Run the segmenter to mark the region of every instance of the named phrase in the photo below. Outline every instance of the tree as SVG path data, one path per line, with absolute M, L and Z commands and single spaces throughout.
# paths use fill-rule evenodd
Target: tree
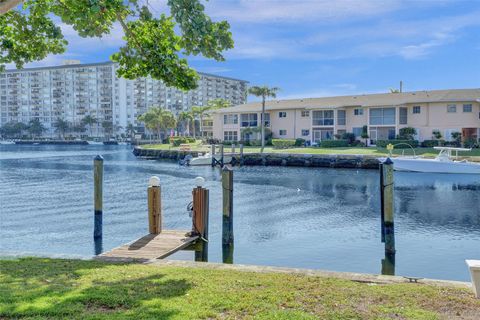
M 366 125 L 365 124 L 362 128 L 361 138 L 364 139 L 365 139 L 365 147 L 369 146 L 368 145 L 368 141 L 369 137 L 368 132 L 368 126 Z
M 175 117 L 172 112 L 163 108 L 157 107 L 152 107 L 145 113 L 139 116 L 138 119 L 139 121 L 144 123 L 146 127 L 150 130 L 155 130 L 157 133 L 159 139 L 161 139 L 161 132 L 176 127 L 176 121 Z
M 162 81 L 167 85 L 187 90 L 197 88 L 198 74 L 189 67 L 185 56 L 200 54 L 207 58 L 223 61 L 222 51 L 233 48 L 233 42 L 229 24 L 225 21 L 214 22 L 206 15 L 201 0 L 167 0 L 170 11 L 170 16 L 162 14 L 158 17 L 154 17 L 147 2 L 144 6 L 137 0 L 3 0 L 0 5 L 0 73 L 4 69 L 6 63 L 14 63 L 19 70 L 25 63 L 43 59 L 49 54 L 59 54 L 65 52 L 68 43 L 64 38 L 61 28 L 53 21 L 60 20 L 71 27 L 82 37 L 101 37 L 110 33 L 115 23 L 119 22 L 124 32 L 125 45 L 111 56 L 111 60 L 118 63 L 117 76 L 132 79 L 149 76 Z M 22 9 L 13 9 L 23 3 Z
M 213 99 L 208 101 L 207 105 L 209 108 L 209 110 L 216 110 L 230 107 L 231 105 L 230 101 L 226 100 L 226 99 L 219 98 L 217 99 Z
M 207 105 L 205 106 L 193 106 L 192 109 L 191 109 L 194 116 L 194 117 L 198 116 L 200 121 L 200 131 L 202 136 L 202 125 L 203 119 L 205 115 L 211 108 L 211 107 Z M 194 125 L 195 127 L 195 122 Z M 194 130 L 195 132 L 195 129 Z
M 389 88 L 390 93 L 400 93 L 400 90 L 395 88 Z
M 416 129 L 412 127 L 404 127 L 406 128 L 401 128 L 399 131 L 399 138 L 401 139 L 410 140 L 414 140 L 415 135 L 417 134 Z
M 56 129 L 55 130 L 58 134 L 59 132 L 60 137 L 64 139 L 65 137 L 65 133 L 70 127 L 70 123 L 62 118 L 57 118 L 53 125 Z
M 23 131 L 28 129 L 27 125 L 21 122 L 15 122 L 11 121 L 6 123 L 0 128 L 0 134 L 4 137 L 8 138 L 12 138 L 21 137 Z
M 184 111 L 183 111 L 179 113 L 177 121 L 184 124 L 184 128 L 186 128 L 186 133 L 189 137 L 190 133 L 190 124 L 194 119 L 192 112 Z
M 29 121 L 28 127 L 27 131 L 31 134 L 32 138 L 35 138 L 36 136 L 40 136 L 46 129 L 40 121 L 39 118 L 34 118 Z
M 109 139 L 113 131 L 113 123 L 110 121 L 106 120 L 102 122 L 102 127 L 104 131 L 106 137 Z
M 438 140 L 440 140 L 442 138 L 442 134 L 441 134 L 440 130 L 436 129 L 435 128 L 432 132 L 433 137 Z
M 93 135 L 92 134 L 92 127 L 93 125 L 98 123 L 98 121 L 94 116 L 90 115 L 86 115 L 82 120 L 81 123 L 84 125 L 88 126 L 89 130 L 89 136 Z
M 86 131 L 85 124 L 82 122 L 75 124 L 72 129 L 74 133 L 80 133 L 80 134 L 85 132 Z
M 461 146 L 462 134 L 461 132 L 452 132 L 451 134 L 451 138 L 453 139 L 456 146 L 459 147 Z
M 279 90 L 280 89 L 276 87 L 258 86 L 254 86 L 249 89 L 249 93 L 253 95 L 258 97 L 262 97 L 262 102 L 261 125 L 261 152 L 262 154 L 265 146 L 265 106 L 266 98 L 270 97 L 275 98 L 276 98 L 276 94 Z

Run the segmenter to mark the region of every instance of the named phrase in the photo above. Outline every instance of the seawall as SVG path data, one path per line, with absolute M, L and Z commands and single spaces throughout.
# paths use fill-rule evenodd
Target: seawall
M 243 156 L 243 165 L 256 166 L 283 166 L 306 167 L 319 167 L 342 168 L 373 169 L 378 169 L 379 162 L 375 156 L 368 155 L 324 154 L 299 154 L 277 153 L 245 153 Z M 178 161 L 183 159 L 187 154 L 197 158 L 199 152 L 195 151 L 159 150 L 141 148 L 136 146 L 133 151 L 135 156 L 147 159 L 168 159 Z M 235 160 L 237 164 L 241 162 L 240 156 L 236 153 Z

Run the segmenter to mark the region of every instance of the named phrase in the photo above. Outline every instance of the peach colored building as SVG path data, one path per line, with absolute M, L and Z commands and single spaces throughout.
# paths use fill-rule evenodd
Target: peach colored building
M 266 106 L 266 125 L 272 132 L 274 138 L 296 139 L 302 138 L 315 144 L 323 140 L 334 139 L 335 134 L 350 132 L 355 134 L 359 140 L 363 126 L 367 125 L 371 145 L 377 140 L 393 139 L 402 127 L 414 127 L 417 132 L 416 139 L 420 141 L 432 139 L 432 131 L 439 130 L 445 140 L 452 140 L 451 132 L 461 132 L 464 139 L 469 138 L 480 139 L 480 89 L 455 89 L 396 93 L 376 94 L 267 101 Z M 259 132 L 261 113 L 261 102 L 254 102 L 214 111 L 212 115 L 213 124 L 212 131 L 214 138 L 229 141 L 245 141 L 259 138 Z

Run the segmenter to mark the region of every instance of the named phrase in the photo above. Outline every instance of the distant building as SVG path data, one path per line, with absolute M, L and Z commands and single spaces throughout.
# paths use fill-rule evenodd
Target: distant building
M 27 123 L 32 119 L 38 118 L 47 129 L 46 136 L 55 136 L 53 124 L 59 117 L 75 125 L 79 124 L 85 116 L 90 115 L 99 120 L 93 131 L 93 135 L 103 136 L 102 122 L 110 122 L 115 135 L 124 132 L 128 125 L 132 124 L 142 133 L 143 125 L 137 122 L 137 117 L 146 111 L 150 106 L 159 106 L 167 108 L 175 114 L 188 109 L 195 105 L 206 105 L 209 100 L 220 98 L 228 100 L 234 105 L 246 103 L 247 93 L 247 81 L 203 73 L 199 73 L 200 78 L 197 89 L 185 92 L 175 88 L 168 87 L 161 81 L 145 78 L 130 80 L 117 77 L 115 72 L 117 65 L 111 62 L 81 64 L 75 60 L 67 60 L 63 66 L 32 68 L 17 70 L 8 70 L 0 74 L 0 126 L 10 121 Z
M 433 131 L 438 129 L 445 140 L 452 140 L 451 132 L 461 132 L 464 139 L 472 138 L 478 140 L 480 136 L 480 89 L 459 89 L 457 90 L 440 90 L 397 93 L 375 94 L 267 101 L 265 123 L 275 138 L 295 139 L 302 138 L 313 143 L 335 139 L 335 134 L 352 133 L 360 140 L 363 126 L 367 126 L 370 144 L 375 144 L 377 140 L 394 139 L 402 127 L 414 127 L 417 133 L 416 139 L 420 141 L 432 139 Z M 218 110 L 212 114 L 213 122 L 213 136 L 218 139 L 229 141 L 246 141 L 259 138 L 259 129 L 249 130 L 261 126 L 261 102 L 255 102 Z

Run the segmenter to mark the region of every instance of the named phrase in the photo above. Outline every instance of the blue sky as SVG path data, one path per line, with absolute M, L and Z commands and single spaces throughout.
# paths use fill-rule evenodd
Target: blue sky
M 480 0 L 427 0 L 423 1 L 339 0 L 334 1 L 324 0 L 212 0 L 205 2 L 206 10 L 214 20 L 226 20 L 230 22 L 236 48 L 225 53 L 227 61 L 218 62 L 195 57 L 189 59 L 191 65 L 199 71 L 248 80 L 252 85 L 280 86 L 279 98 L 317 97 L 324 96 L 381 92 L 386 92 L 403 80 L 405 91 L 456 88 L 480 88 Z M 59 64 L 65 59 L 76 59 L 86 62 L 105 61 L 122 43 L 122 31 L 118 26 L 104 39 L 80 39 L 71 28 L 62 24 L 63 31 L 70 43 L 67 53 L 59 56 L 51 56 L 30 66 Z M 149 5 L 157 13 L 166 11 L 166 0 L 149 0 Z

